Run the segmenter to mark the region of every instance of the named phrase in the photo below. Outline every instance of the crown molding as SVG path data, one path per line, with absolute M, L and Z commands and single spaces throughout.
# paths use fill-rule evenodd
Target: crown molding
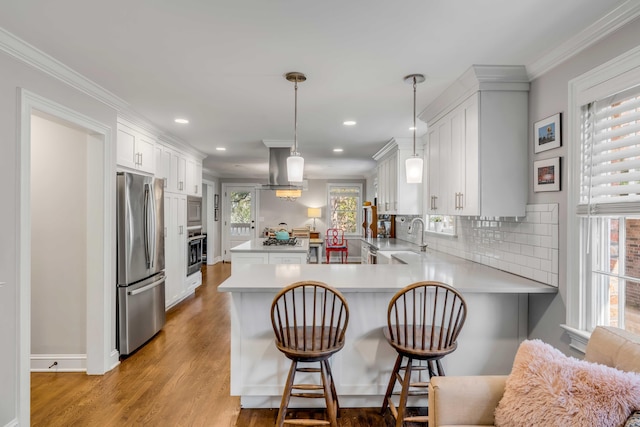
M 126 101 L 49 55 L 4 29 L 0 27 L 0 51 L 69 86 L 99 101 L 116 110 L 118 116 L 144 129 L 148 132 L 161 138 L 166 142 L 176 147 L 188 151 L 199 158 L 204 158 L 206 155 L 185 142 L 161 130 L 133 109 Z
M 529 79 L 531 81 L 539 77 L 568 59 L 572 57 L 640 16 L 640 3 L 636 0 L 626 0 L 621 3 L 613 10 L 588 27 L 565 42 L 555 47 L 542 57 L 526 66 Z
M 130 110 L 130 106 L 123 100 L 89 79 L 47 54 L 2 28 L 0 28 L 0 50 L 12 57 L 92 97 L 118 110 Z

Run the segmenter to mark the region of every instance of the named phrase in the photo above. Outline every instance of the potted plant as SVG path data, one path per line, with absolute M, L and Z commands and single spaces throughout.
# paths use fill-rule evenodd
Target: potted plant
M 431 215 L 430 220 L 434 225 L 434 230 L 437 232 L 441 232 L 442 230 L 443 217 L 441 216 L 432 216 Z

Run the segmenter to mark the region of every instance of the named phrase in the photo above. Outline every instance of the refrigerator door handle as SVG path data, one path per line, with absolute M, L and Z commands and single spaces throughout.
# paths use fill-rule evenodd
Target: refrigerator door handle
M 144 197 L 144 218 L 145 222 L 144 226 L 145 242 L 145 256 L 148 268 L 153 268 L 155 260 L 154 258 L 156 242 L 155 239 L 155 201 L 152 200 L 153 194 L 151 184 L 145 184 Z
M 164 277 L 150 284 L 135 290 L 126 292 L 129 295 L 134 296 L 147 291 L 158 286 L 164 282 L 165 282 L 166 278 Z

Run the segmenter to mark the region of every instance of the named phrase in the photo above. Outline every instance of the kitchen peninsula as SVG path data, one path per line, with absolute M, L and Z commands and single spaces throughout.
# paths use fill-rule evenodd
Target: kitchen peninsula
M 374 265 L 344 264 L 294 264 L 264 265 L 248 264 L 235 266 L 230 277 L 218 287 L 219 292 L 231 292 L 231 394 L 241 396 L 242 407 L 278 407 L 290 363 L 275 347 L 270 319 L 271 302 L 278 291 L 287 285 L 302 280 L 322 281 L 340 290 L 349 304 L 350 317 L 345 348 L 331 359 L 342 407 L 374 407 L 381 404 L 389 376 L 394 364 L 396 353 L 385 341 L 381 329 L 386 323 L 387 303 L 398 290 L 411 283 L 424 280 L 436 280 L 450 284 L 462 292 L 468 304 L 468 316 L 458 341 L 458 349 L 443 360 L 445 371 L 451 375 L 492 374 L 509 374 L 519 343 L 528 337 L 528 294 L 557 293 L 556 288 L 463 259 L 433 251 L 403 258 L 407 264 Z

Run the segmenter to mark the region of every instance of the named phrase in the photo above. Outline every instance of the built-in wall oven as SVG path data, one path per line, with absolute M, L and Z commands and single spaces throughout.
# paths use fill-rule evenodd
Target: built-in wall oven
M 201 227 L 193 228 L 188 226 L 187 253 L 187 277 L 199 271 L 203 263 L 203 248 L 206 235 L 202 234 Z
M 203 252 L 204 242 L 206 235 L 202 233 L 202 197 L 187 196 L 187 227 L 188 235 L 186 252 L 187 262 L 187 277 L 199 271 L 203 263 Z

